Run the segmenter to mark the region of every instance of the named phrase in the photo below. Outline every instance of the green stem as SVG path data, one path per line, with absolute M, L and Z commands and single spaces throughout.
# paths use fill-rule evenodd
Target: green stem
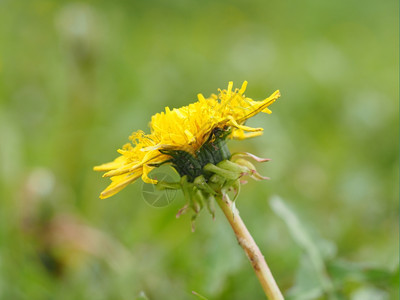
M 216 197 L 217 202 L 228 220 L 236 236 L 240 246 L 242 247 L 251 263 L 254 270 L 266 295 L 269 300 L 282 300 L 284 299 L 266 262 L 264 257 L 258 247 L 241 218 L 239 212 L 233 204 L 226 193 L 223 197 Z

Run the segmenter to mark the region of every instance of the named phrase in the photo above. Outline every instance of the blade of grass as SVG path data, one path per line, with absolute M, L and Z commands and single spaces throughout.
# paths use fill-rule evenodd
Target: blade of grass
M 332 300 L 336 300 L 337 296 L 335 295 L 333 283 L 328 275 L 326 267 L 322 256 L 318 248 L 315 244 L 297 216 L 284 202 L 279 196 L 273 196 L 270 201 L 270 205 L 272 209 L 286 224 L 293 238 L 298 245 L 308 256 L 317 276 L 318 276 L 321 286 L 328 298 Z
M 198 293 L 194 291 L 192 291 L 192 294 L 198 297 L 199 299 L 204 300 L 209 300 L 207 298 Z

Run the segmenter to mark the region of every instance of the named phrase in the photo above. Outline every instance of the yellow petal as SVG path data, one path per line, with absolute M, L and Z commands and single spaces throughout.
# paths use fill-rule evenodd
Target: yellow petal
M 141 176 L 141 174 L 139 173 L 131 173 L 133 174 L 116 176 L 111 178 L 114 181 L 100 194 L 100 198 L 103 199 L 110 197 L 114 195 L 120 191 L 129 184 L 133 182 Z
M 114 160 L 114 161 L 97 166 L 94 167 L 93 170 L 98 171 L 109 171 L 114 169 L 119 168 L 124 165 L 125 161 L 125 158 L 123 157 L 119 157 Z

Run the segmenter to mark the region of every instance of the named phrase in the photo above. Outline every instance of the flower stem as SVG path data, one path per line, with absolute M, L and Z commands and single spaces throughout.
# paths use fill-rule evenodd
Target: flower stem
M 240 246 L 242 247 L 250 261 L 255 272 L 266 295 L 269 300 L 282 300 L 284 299 L 266 262 L 260 250 L 246 227 L 239 214 L 239 212 L 233 203 L 229 198 L 227 194 L 225 194 L 221 197 L 216 197 L 217 202 L 228 220 L 236 236 Z

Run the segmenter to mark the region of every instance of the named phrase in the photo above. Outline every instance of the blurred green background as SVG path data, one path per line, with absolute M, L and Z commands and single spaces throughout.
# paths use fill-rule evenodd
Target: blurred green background
M 242 188 L 237 205 L 266 258 L 279 285 L 289 299 L 398 299 L 398 79 L 398 5 L 397 1 L 231 1 L 38 1 L 2 0 L 0 4 L 0 299 L 197 299 L 192 290 L 209 299 L 264 299 L 263 293 L 250 265 L 221 213 L 214 222 L 205 210 L 198 219 L 194 234 L 190 229 L 190 213 L 176 220 L 175 213 L 186 203 L 180 191 L 171 205 L 163 208 L 150 207 L 141 197 L 142 183 L 138 181 L 110 199 L 100 201 L 97 196 L 109 183 L 91 168 L 115 158 L 117 149 L 127 142 L 130 133 L 139 129 L 147 130 L 150 117 L 166 107 L 179 107 L 195 101 L 199 91 L 206 96 L 226 86 L 231 79 L 237 87 L 248 79 L 247 96 L 259 101 L 279 88 L 283 96 L 271 108 L 274 114 L 256 116 L 248 124 L 265 128 L 264 136 L 229 144 L 232 151 L 248 151 L 273 161 L 258 166 L 261 173 L 272 178 L 267 182 L 250 182 Z M 301 225 L 300 232 L 309 242 L 304 244 L 293 226 L 296 219 Z M 322 270 L 312 266 L 315 260 L 323 260 Z

